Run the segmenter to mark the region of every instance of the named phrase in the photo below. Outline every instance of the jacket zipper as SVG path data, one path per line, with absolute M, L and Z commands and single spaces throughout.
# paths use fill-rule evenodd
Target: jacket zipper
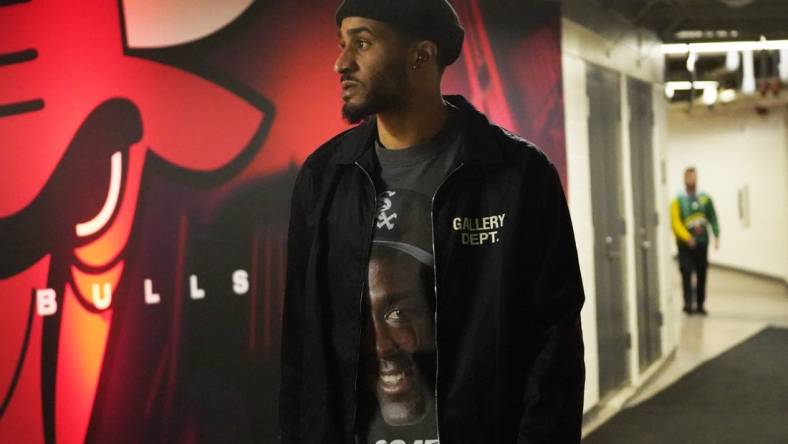
M 362 279 L 362 289 L 359 298 L 359 324 L 361 327 L 359 337 L 359 341 L 356 348 L 357 352 L 356 367 L 356 372 L 354 382 L 354 407 L 353 418 L 354 430 L 357 422 L 358 402 L 358 389 L 359 369 L 361 349 L 361 338 L 363 334 L 364 323 L 363 314 L 363 300 L 366 287 L 366 279 Z M 374 232 L 375 221 L 377 216 L 377 191 L 373 180 L 370 174 L 357 161 L 353 163 L 362 171 L 369 181 L 373 191 L 373 216 L 369 231 L 367 252 L 365 266 L 368 267 L 369 258 L 371 250 L 371 245 Z
M 435 242 L 434 211 L 434 203 L 437 196 L 444 184 L 458 171 L 465 165 L 462 161 L 457 167 L 453 170 L 441 181 L 431 199 L 430 219 L 431 225 L 431 239 L 433 258 L 434 297 L 435 305 L 434 319 L 435 351 L 436 366 L 435 369 L 435 419 L 437 438 L 440 444 L 440 431 L 438 405 L 438 384 L 439 362 L 438 333 L 438 316 L 437 259 L 438 257 L 436 253 Z

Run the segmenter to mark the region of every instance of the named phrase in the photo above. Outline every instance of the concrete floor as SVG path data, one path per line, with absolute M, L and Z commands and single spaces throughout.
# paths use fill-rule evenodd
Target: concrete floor
M 788 327 L 788 284 L 711 266 L 708 277 L 706 306 L 709 316 L 688 316 L 680 311 L 683 303 L 678 272 L 674 273 L 673 290 L 675 316 L 683 321 L 679 328 L 677 348 L 674 357 L 647 382 L 623 403 L 624 408 L 633 406 L 649 398 L 668 386 L 699 365 L 715 357 L 749 338 L 767 326 Z M 619 408 L 604 411 L 584 426 L 584 436 L 608 420 Z

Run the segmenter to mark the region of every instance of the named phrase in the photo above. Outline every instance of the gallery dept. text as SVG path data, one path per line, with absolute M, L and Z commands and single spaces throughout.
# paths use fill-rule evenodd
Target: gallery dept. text
M 469 245 L 478 246 L 490 243 L 494 244 L 500 242 L 499 229 L 503 228 L 505 213 L 501 214 L 478 218 L 466 218 L 457 217 L 453 219 L 452 224 L 453 230 L 460 233 L 461 237 L 461 241 L 463 245 Z

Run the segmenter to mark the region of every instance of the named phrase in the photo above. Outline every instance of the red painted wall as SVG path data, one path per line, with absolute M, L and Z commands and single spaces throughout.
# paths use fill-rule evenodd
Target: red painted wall
M 143 31 L 126 19 L 137 1 L 36 1 L 0 2 L 0 338 L 0 442 L 115 442 L 120 436 L 129 441 L 204 442 L 275 439 L 277 418 L 279 323 L 284 277 L 284 251 L 290 190 L 298 166 L 316 146 L 346 127 L 341 119 L 338 77 L 331 69 L 337 52 L 333 14 L 336 1 L 261 1 L 240 9 L 237 18 L 210 33 L 182 43 L 143 48 L 130 47 L 128 36 Z M 566 178 L 560 55 L 560 12 L 555 5 L 512 6 L 516 2 L 457 0 L 456 5 L 468 33 L 463 55 L 445 74 L 444 91 L 464 94 L 495 121 L 539 144 Z M 156 21 L 146 33 L 169 24 Z

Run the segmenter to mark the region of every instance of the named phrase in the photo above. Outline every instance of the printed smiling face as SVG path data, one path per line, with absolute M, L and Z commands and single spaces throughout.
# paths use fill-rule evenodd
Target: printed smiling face
M 402 105 L 408 94 L 408 81 L 407 56 L 410 48 L 408 39 L 389 25 L 378 21 L 359 17 L 349 17 L 344 19 L 338 32 L 340 52 L 333 69 L 340 75 L 343 104 L 342 115 L 351 123 L 357 123 L 370 115 L 394 109 Z
M 369 357 L 366 367 L 366 380 L 371 390 L 376 394 L 384 421 L 392 427 L 419 423 L 426 415 L 432 390 L 425 377 L 425 366 L 435 350 L 433 322 L 427 297 L 431 297 L 431 269 L 405 254 L 385 247 L 374 247 L 368 270 L 369 288 L 369 316 L 365 330 L 364 341 Z

